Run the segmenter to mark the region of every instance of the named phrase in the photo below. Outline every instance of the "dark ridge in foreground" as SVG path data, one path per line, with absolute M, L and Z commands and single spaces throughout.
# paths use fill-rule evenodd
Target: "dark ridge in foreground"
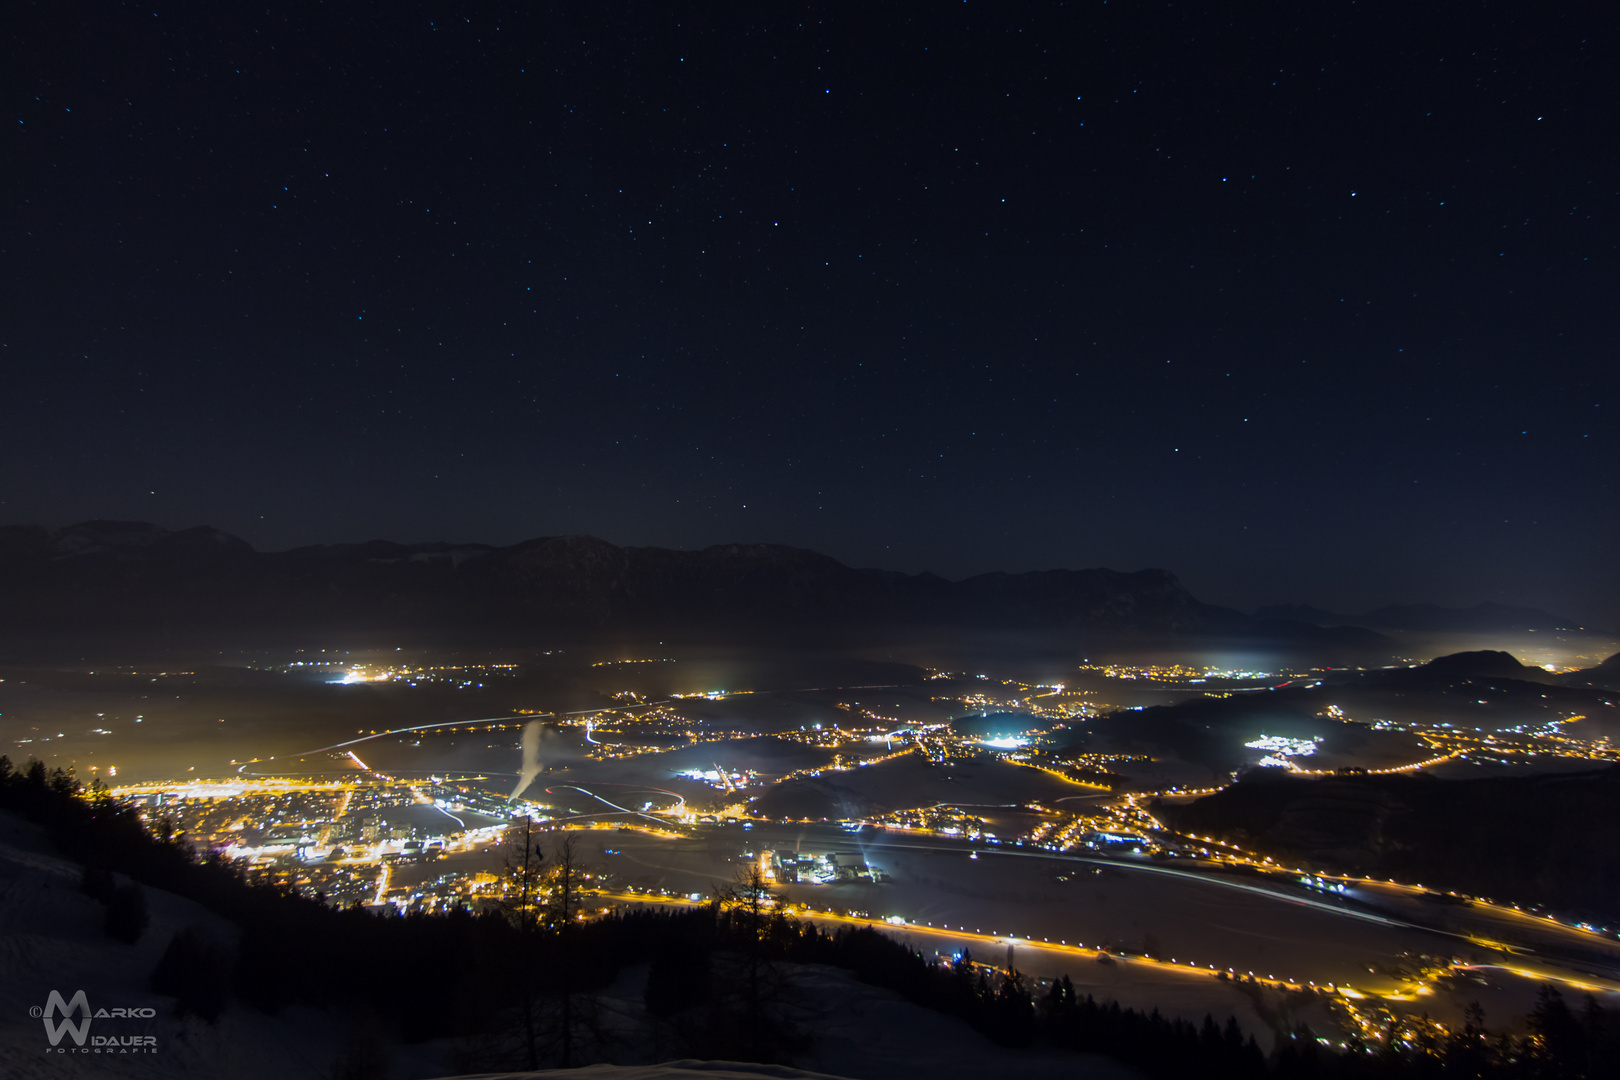
M 1162 805 L 1157 812 L 1177 831 L 1230 837 L 1256 850 L 1317 868 L 1407 880 L 1477 896 L 1592 914 L 1609 921 L 1620 917 L 1620 835 L 1610 825 L 1620 818 L 1620 765 L 1576 774 L 1441 780 L 1421 773 L 1409 776 L 1348 775 L 1322 778 L 1258 775 L 1187 805 Z
M 1058 570 L 1018 574 L 992 573 L 954 582 L 934 575 L 851 568 L 816 552 L 771 544 L 727 544 L 696 551 L 619 547 L 588 535 L 539 538 L 508 546 L 435 543 L 407 545 L 381 541 L 263 553 L 232 535 L 203 526 L 174 532 L 149 523 L 92 521 L 52 531 L 36 526 L 0 527 L 0 586 L 9 601 L 0 615 L 0 633 L 207 627 L 410 627 L 554 630 L 727 628 L 731 631 L 847 627 L 957 627 L 1242 636 L 1382 650 L 1389 643 L 1374 633 L 1255 618 L 1198 601 L 1168 571 Z
M 1592 686 L 1614 690 L 1620 690 L 1620 652 L 1610 656 L 1595 667 L 1565 674 L 1563 681 L 1570 685 L 1581 685 Z

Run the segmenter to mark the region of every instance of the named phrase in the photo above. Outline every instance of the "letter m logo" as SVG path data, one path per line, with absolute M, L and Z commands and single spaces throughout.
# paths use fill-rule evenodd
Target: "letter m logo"
M 49 994 L 43 1016 L 46 1033 L 52 1046 L 58 1045 L 64 1032 L 71 1033 L 76 1045 L 83 1046 L 90 1030 L 91 1014 L 85 993 L 82 989 L 77 991 L 70 1001 L 65 1002 L 59 992 L 53 989 Z M 75 1022 L 70 1018 L 77 1012 L 82 1018 Z M 61 1015 L 61 1022 L 54 1022 L 58 1011 Z

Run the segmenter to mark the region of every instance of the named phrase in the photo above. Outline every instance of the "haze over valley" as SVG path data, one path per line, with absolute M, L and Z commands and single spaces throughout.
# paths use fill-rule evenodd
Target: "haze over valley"
M 495 906 L 505 886 L 514 820 L 579 841 L 592 911 L 699 908 L 754 866 L 785 913 L 828 927 L 872 925 L 930 957 L 973 957 L 1037 980 L 1069 979 L 1079 992 L 1196 1023 L 1207 1013 L 1235 1016 L 1268 1053 L 1302 1024 L 1335 1044 L 1457 1022 L 1482 995 L 1495 1013 L 1525 1016 L 1546 984 L 1620 1000 L 1615 883 L 1585 867 L 1620 790 L 1620 683 L 1613 637 L 1514 613 L 1424 614 L 1418 625 L 1324 631 L 1305 619 L 1247 615 L 1198 603 L 1163 574 L 1092 571 L 958 584 L 854 570 L 787 548 L 625 553 L 593 540 L 542 541 L 455 562 L 435 545 L 260 556 L 220 534 L 94 523 L 13 544 L 4 570 L 30 599 L 10 611 L 0 713 L 8 757 L 65 769 L 139 808 L 143 820 L 267 883 L 377 913 L 438 913 Z M 358 622 L 315 632 L 300 621 L 387 603 L 397 624 L 387 636 Z M 459 645 L 440 618 L 472 618 L 479 609 L 500 613 Z M 41 655 L 64 630 L 80 635 L 82 655 Z M 1477 791 L 1501 820 L 1446 808 Z M 815 631 L 797 642 L 769 631 L 778 616 Z M 1520 834 L 1559 836 L 1561 843 L 1521 845 Z M 1457 843 L 1483 845 L 1474 857 L 1449 857 Z M 1454 642 L 1502 648 L 1437 653 Z

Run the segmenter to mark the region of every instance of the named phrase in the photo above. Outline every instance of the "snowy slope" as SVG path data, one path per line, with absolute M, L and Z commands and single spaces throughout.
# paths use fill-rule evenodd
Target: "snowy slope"
M 79 891 L 80 868 L 55 856 L 36 827 L 0 812 L 0 1009 L 0 1056 L 6 1076 L 21 1080 L 106 1077 L 121 1080 L 183 1077 L 279 1080 L 326 1075 L 347 1037 L 341 1016 L 292 1007 L 273 1017 L 233 1003 L 216 1026 L 173 1016 L 172 1000 L 149 992 L 148 978 L 174 932 L 196 924 L 220 942 L 234 942 L 232 925 L 181 897 L 151 889 L 144 890 L 153 922 L 134 946 L 117 942 L 102 933 L 103 906 Z M 156 1053 L 51 1053 L 43 1021 L 30 1011 L 45 1006 L 53 989 L 66 1001 L 83 989 L 91 1009 L 152 1008 L 157 1015 L 150 1019 L 94 1019 L 90 1036 L 150 1036 L 156 1039 Z M 443 1061 L 410 1059 L 396 1049 L 394 1077 L 431 1076 L 449 1071 Z M 62 1034 L 60 1048 L 75 1047 L 72 1034 Z

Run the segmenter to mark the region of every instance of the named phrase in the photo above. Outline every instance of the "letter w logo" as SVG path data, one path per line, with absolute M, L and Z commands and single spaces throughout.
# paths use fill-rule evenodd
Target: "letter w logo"
M 52 1046 L 58 1045 L 64 1032 L 71 1032 L 76 1045 L 83 1046 L 90 1030 L 91 1015 L 85 992 L 81 989 L 76 992 L 70 1001 L 65 1002 L 57 990 L 50 991 L 43 1016 L 46 1033 Z M 71 1018 L 77 1012 L 83 1017 L 75 1023 Z M 52 1022 L 59 1011 L 61 1015 L 61 1022 Z

